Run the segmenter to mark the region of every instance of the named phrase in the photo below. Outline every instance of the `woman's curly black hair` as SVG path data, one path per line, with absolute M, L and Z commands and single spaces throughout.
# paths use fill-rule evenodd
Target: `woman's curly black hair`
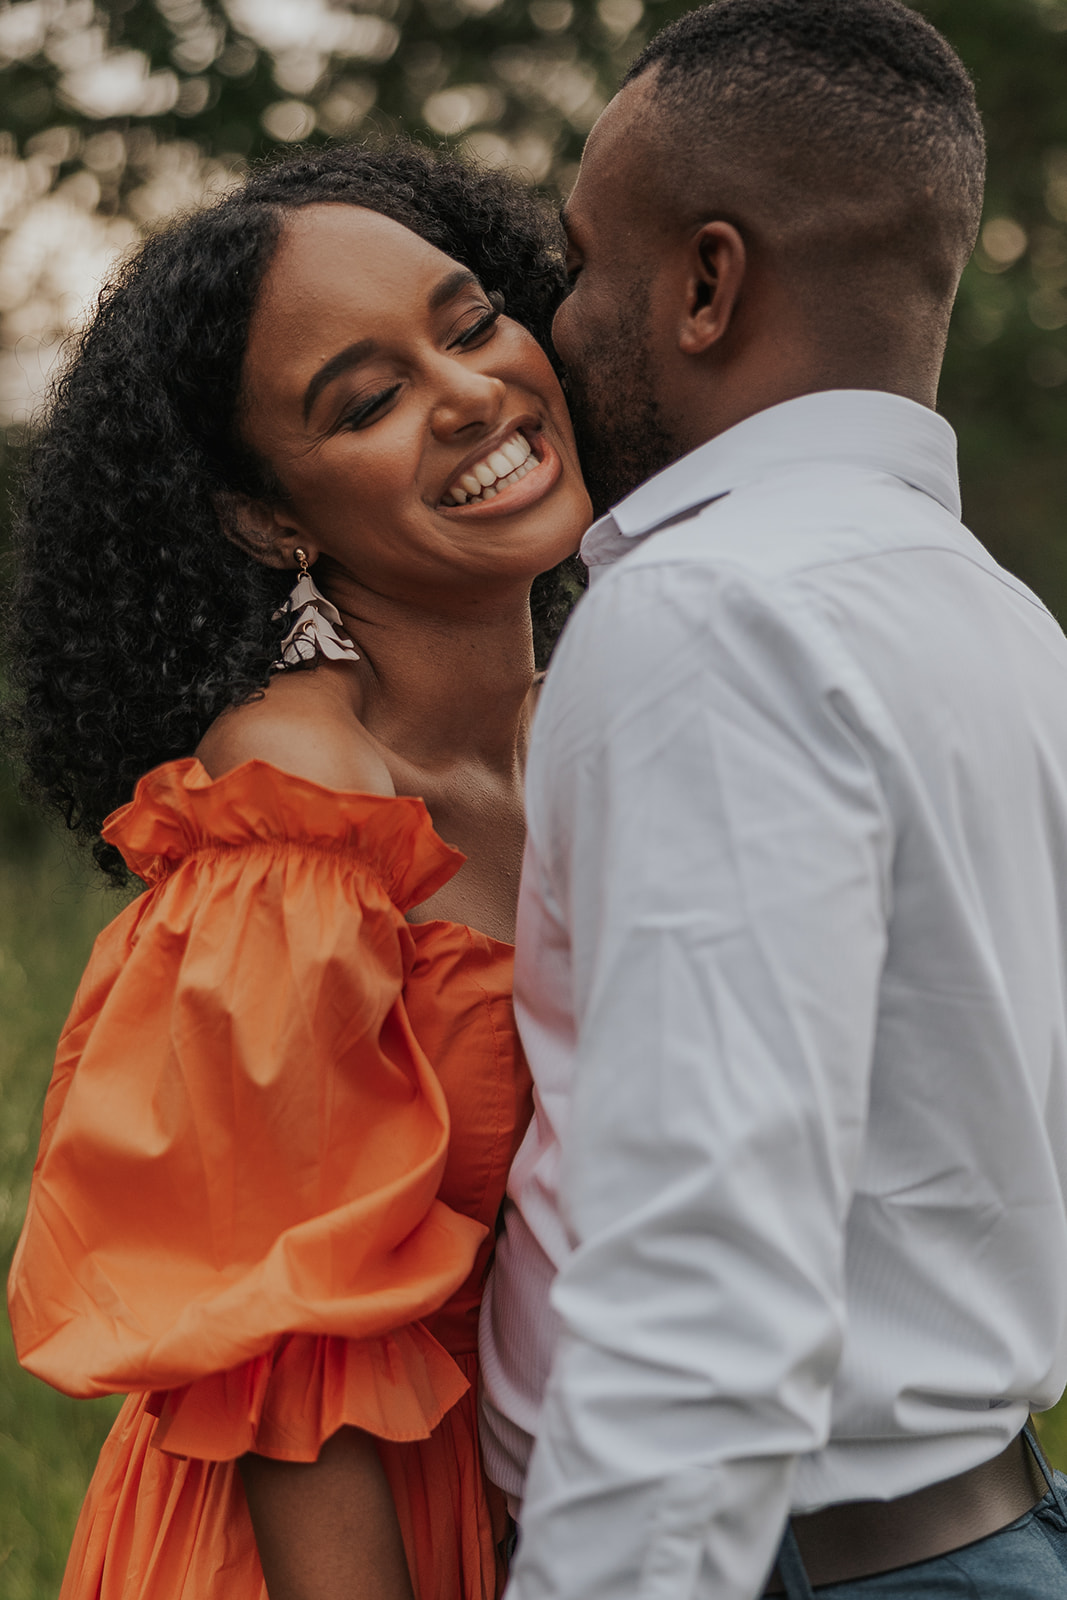
M 547 348 L 550 320 L 565 286 L 559 249 L 551 217 L 536 198 L 504 175 L 478 172 L 409 143 L 381 150 L 339 146 L 303 152 L 255 171 L 236 193 L 151 237 L 102 295 L 99 310 L 58 384 L 49 416 L 30 454 L 16 539 L 17 570 L 7 631 L 13 696 L 8 719 L 33 787 L 92 848 L 97 863 L 117 883 L 127 878 L 119 853 L 98 837 L 104 819 L 153 765 L 192 753 L 207 727 L 225 708 L 254 696 L 265 685 L 280 635 L 272 615 L 292 578 L 258 563 L 222 533 L 215 507 L 222 495 L 269 495 L 269 475 L 238 439 L 235 419 L 243 356 L 253 307 L 288 211 L 325 200 L 368 207 L 402 224 L 469 268 Z M 576 590 L 575 567 L 569 564 L 537 580 L 532 601 L 538 657 L 543 662 Z

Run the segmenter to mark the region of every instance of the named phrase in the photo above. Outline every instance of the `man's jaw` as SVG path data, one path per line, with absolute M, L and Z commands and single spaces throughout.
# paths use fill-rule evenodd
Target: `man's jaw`
M 595 396 L 568 372 L 565 390 L 571 411 L 580 463 L 596 517 L 601 517 L 644 482 L 677 459 L 683 453 L 664 427 L 656 400 L 649 390 L 617 383 L 622 374 L 600 374 Z M 610 397 L 610 404 L 599 403 L 606 396 Z

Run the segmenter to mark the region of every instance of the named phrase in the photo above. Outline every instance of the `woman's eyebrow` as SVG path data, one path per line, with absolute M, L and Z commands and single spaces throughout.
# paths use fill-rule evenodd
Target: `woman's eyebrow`
M 303 414 L 306 423 L 316 400 L 324 389 L 340 375 L 376 353 L 380 346 L 375 339 L 365 339 L 356 342 L 333 355 L 317 371 L 309 381 L 304 395 Z M 478 277 L 467 269 L 462 268 L 450 273 L 435 286 L 428 298 L 428 307 L 431 312 L 437 311 L 464 289 L 470 287 L 481 288 Z
M 315 401 L 323 390 L 338 376 L 366 359 L 378 350 L 378 342 L 373 339 L 365 339 L 356 342 L 330 357 L 317 371 L 309 382 L 304 395 L 303 414 L 306 424 Z
M 428 303 L 430 311 L 438 310 L 465 288 L 472 287 L 481 289 L 480 281 L 475 274 L 468 269 L 462 268 L 449 274 L 441 280 L 431 293 Z

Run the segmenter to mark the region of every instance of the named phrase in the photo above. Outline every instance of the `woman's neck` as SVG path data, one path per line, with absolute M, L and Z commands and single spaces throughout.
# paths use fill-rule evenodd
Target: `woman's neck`
M 534 674 L 532 633 L 527 596 L 522 594 L 445 616 L 374 598 L 373 602 L 356 601 L 349 609 L 337 598 L 345 629 L 353 639 L 363 659 L 345 675 L 353 696 L 353 709 L 367 732 L 385 749 L 427 773 L 473 762 L 504 775 L 513 773 L 525 754 L 529 697 Z

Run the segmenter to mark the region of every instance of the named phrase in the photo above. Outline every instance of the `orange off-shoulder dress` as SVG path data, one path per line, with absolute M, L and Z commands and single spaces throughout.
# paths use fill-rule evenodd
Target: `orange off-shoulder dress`
M 196 760 L 154 770 L 104 830 L 149 889 L 100 936 L 59 1046 L 27 1217 L 11 1274 L 8 1299 L 20 1360 L 68 1395 L 129 1394 L 102 1452 L 74 1538 L 61 1600 L 267 1600 L 236 1460 L 247 1451 L 292 1461 L 314 1461 L 324 1440 L 346 1423 L 374 1434 L 395 1500 L 417 1600 L 491 1600 L 502 1586 L 503 1505 L 480 1471 L 475 1403 L 477 1309 L 508 1168 L 529 1113 L 529 1088 L 510 1009 L 511 949 L 457 923 L 404 920 L 457 870 L 463 858 L 438 839 L 420 800 L 334 792 L 253 761 L 213 782 Z

